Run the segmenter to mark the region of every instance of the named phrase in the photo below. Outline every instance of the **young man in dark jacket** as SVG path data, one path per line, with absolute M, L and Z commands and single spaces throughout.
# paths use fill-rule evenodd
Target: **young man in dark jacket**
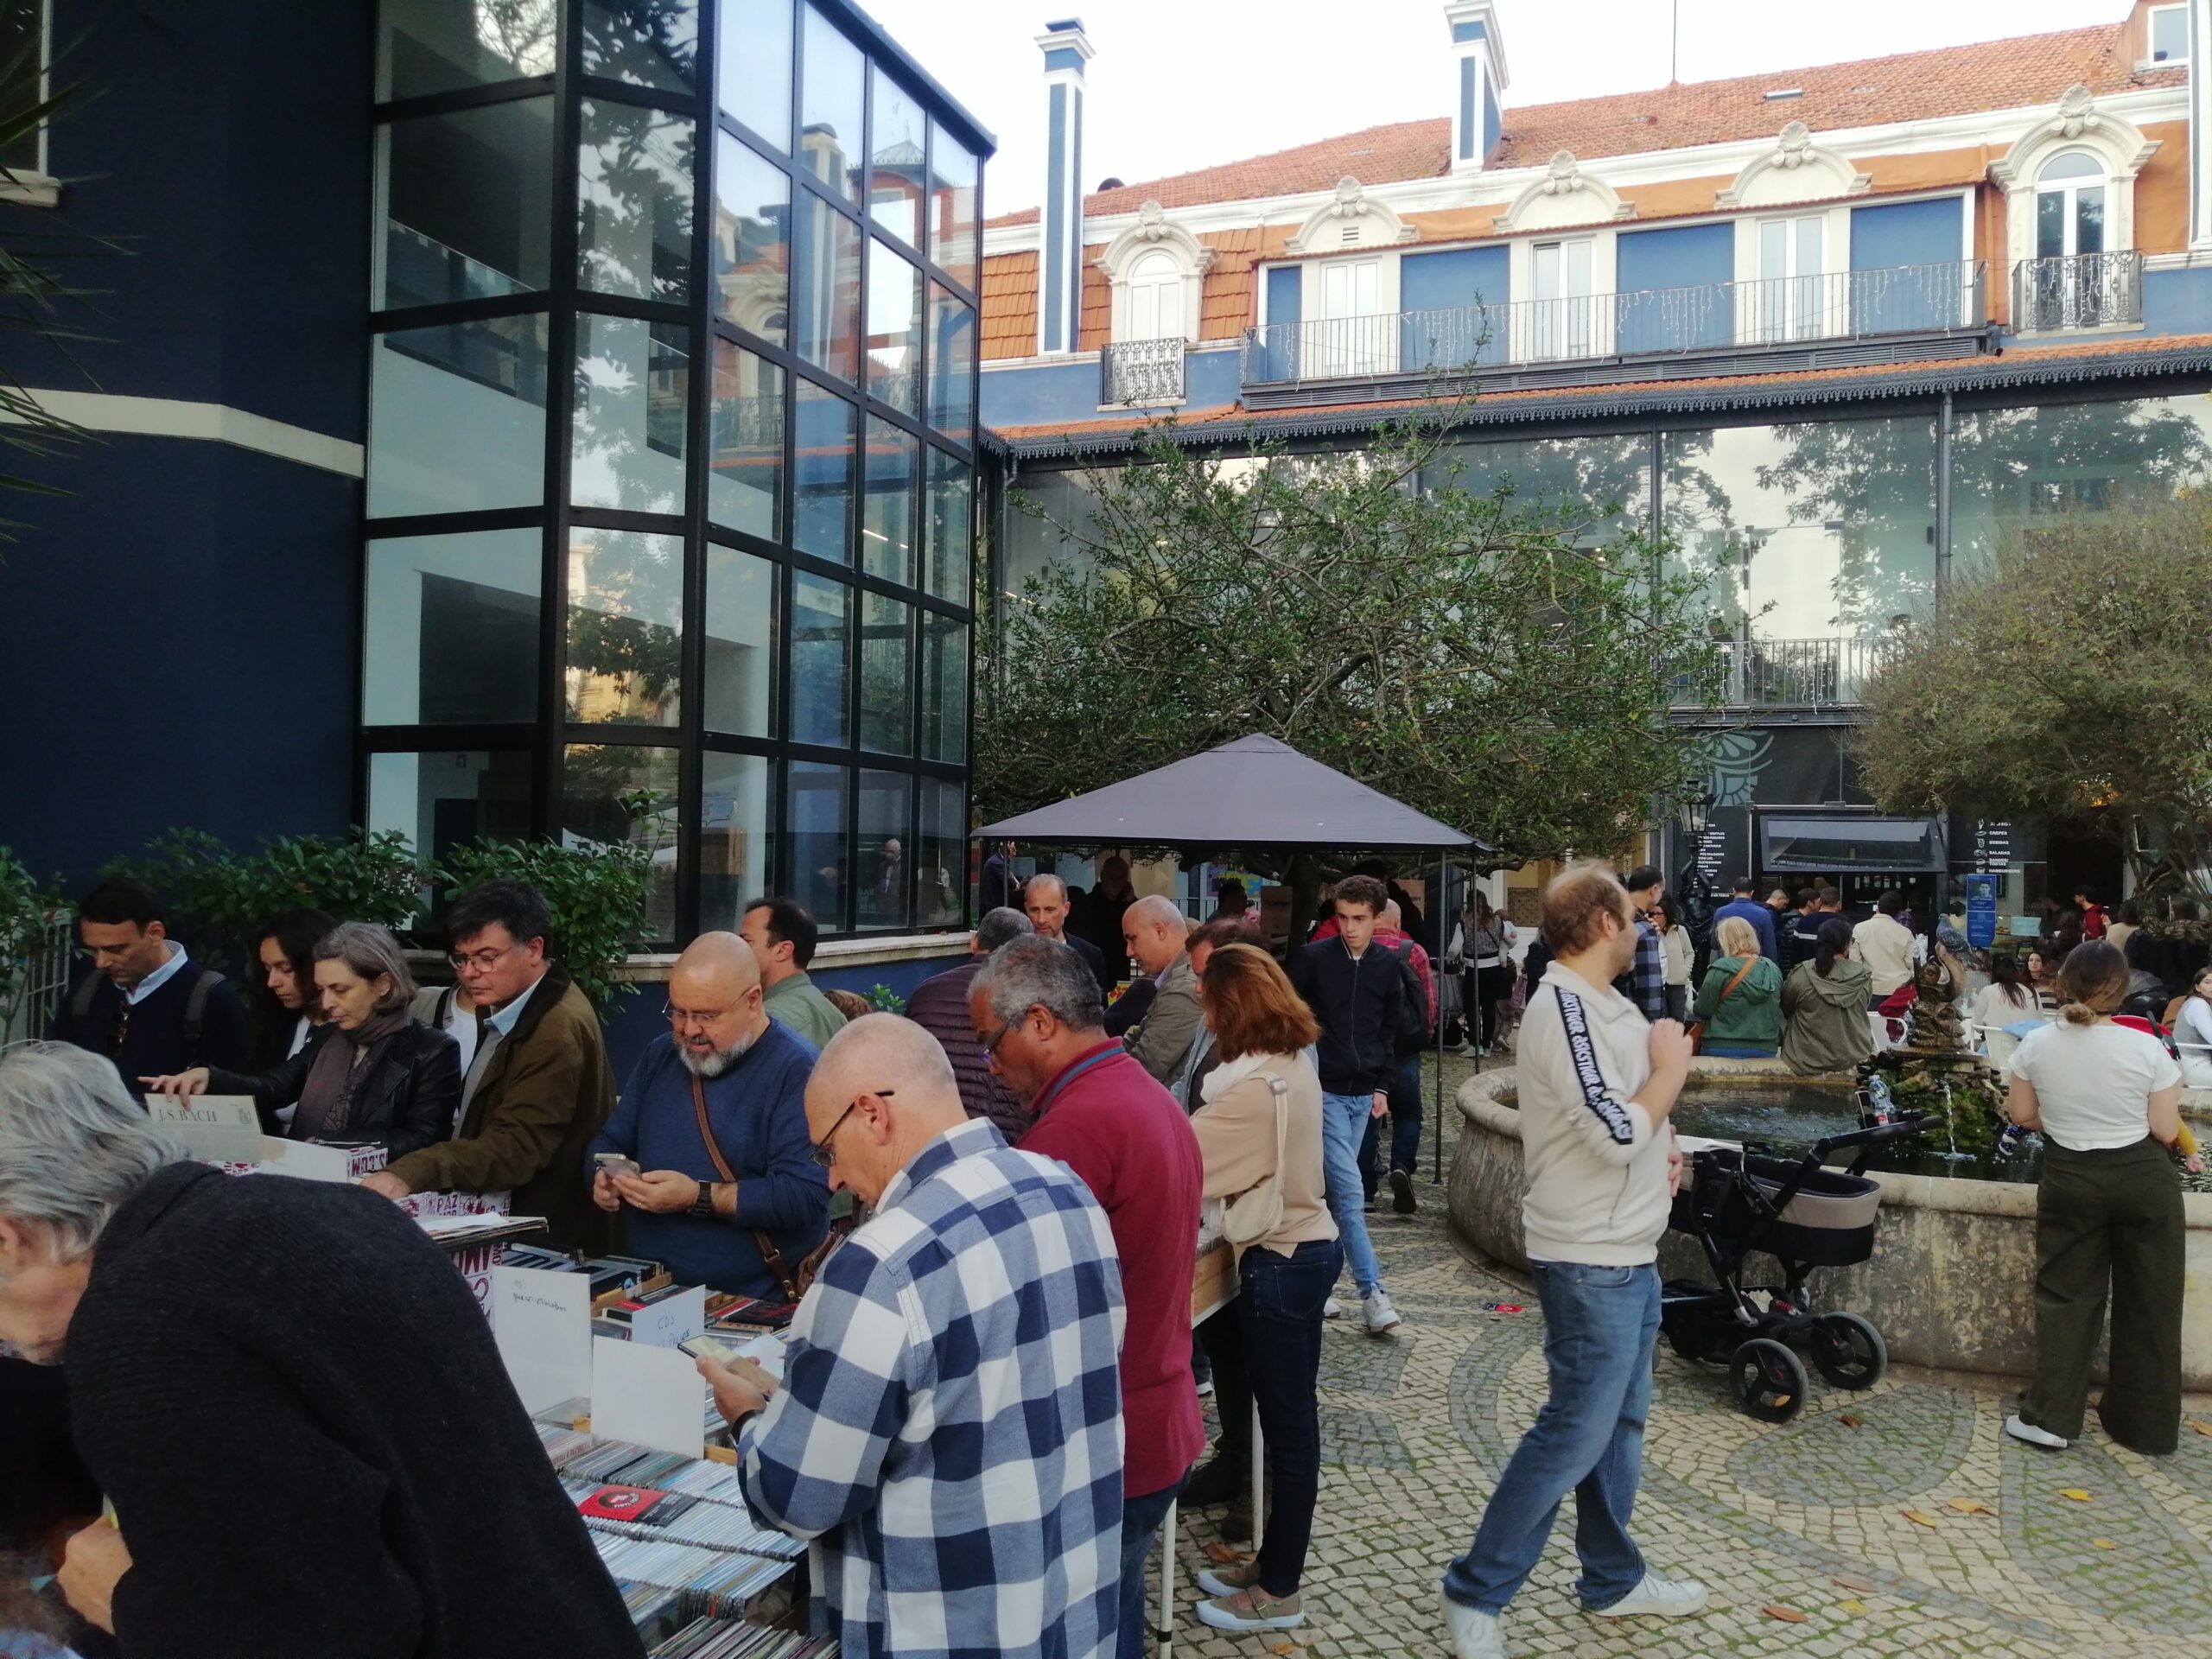
M 1388 1113 L 1390 1085 L 1397 1065 L 1396 1039 L 1405 989 L 1399 960 L 1373 938 L 1388 894 L 1379 880 L 1355 874 L 1338 885 L 1333 902 L 1338 934 L 1307 945 L 1292 957 L 1292 982 L 1320 1024 L 1319 1074 L 1323 1094 L 1324 1154 L 1328 1199 L 1363 1305 L 1367 1330 L 1379 1337 L 1401 1321 L 1386 1293 L 1365 1225 L 1358 1154 L 1367 1121 Z

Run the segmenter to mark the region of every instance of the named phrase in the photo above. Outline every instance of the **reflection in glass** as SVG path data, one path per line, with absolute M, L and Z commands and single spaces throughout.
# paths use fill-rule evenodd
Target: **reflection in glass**
M 849 852 L 845 817 L 846 772 L 842 767 L 814 762 L 793 761 L 787 769 L 788 792 L 785 840 L 791 868 L 784 889 L 798 895 L 824 931 L 842 931 L 846 925 L 846 892 L 849 874 Z
M 678 722 L 683 544 L 681 537 L 579 528 L 571 532 L 568 580 L 568 613 L 565 681 L 568 720 L 579 723 L 632 723 L 672 727 Z
M 860 245 L 858 227 L 825 203 L 802 191 L 798 204 L 797 293 L 793 347 L 803 358 L 849 382 L 858 378 L 857 306 L 860 270 Z
M 577 505 L 666 513 L 682 511 L 688 409 L 689 331 L 678 325 L 582 313 L 577 319 L 576 402 L 573 430 L 571 498 Z
M 557 63 L 558 0 L 381 0 L 378 7 L 376 95 L 379 100 L 396 99 L 552 73 Z
M 926 611 L 922 613 L 922 652 L 919 696 L 922 759 L 959 764 L 966 760 L 967 697 L 967 626 L 957 620 Z
M 547 321 L 540 313 L 384 334 L 376 337 L 371 372 L 370 441 L 366 465 L 367 512 L 372 518 L 540 505 L 544 496 Z
M 855 433 L 855 412 L 853 404 L 803 378 L 796 382 L 792 546 L 801 551 L 842 563 L 851 563 L 852 480 Z
M 931 424 L 964 443 L 972 442 L 976 346 L 975 312 L 939 284 L 930 283 L 929 382 Z
M 772 734 L 771 708 L 776 649 L 774 618 L 775 566 L 761 557 L 712 543 L 708 543 L 704 653 L 704 726 L 711 731 L 764 738 Z
M 867 315 L 868 392 L 907 414 L 916 413 L 918 334 L 921 319 L 922 277 L 920 270 L 879 241 L 871 250 Z
M 727 340 L 716 338 L 709 422 L 708 508 L 711 522 L 770 541 L 779 535 L 784 443 L 783 370 Z
M 1561 533 L 1582 545 L 1599 545 L 1640 527 L 1649 517 L 1649 442 L 1642 434 L 1465 443 L 1447 448 L 1420 477 L 1424 489 L 1451 487 L 1470 494 L 1502 499 L 1509 522 L 1549 533 Z
M 364 629 L 363 723 L 369 725 L 475 724 L 531 721 L 537 717 L 543 533 L 535 528 L 372 540 L 366 550 Z
M 859 847 L 856 925 L 864 931 L 906 925 L 913 864 L 908 850 L 912 839 L 910 819 L 911 777 L 906 773 L 865 769 L 858 773 Z
M 950 276 L 972 290 L 976 288 L 977 188 L 980 169 L 975 156 L 940 124 L 931 122 L 930 257 Z
M 692 88 L 696 48 L 698 0 L 581 0 L 583 73 L 666 91 L 688 92 Z
M 1043 516 L 1022 511 L 1008 511 L 1005 515 L 1005 550 L 1001 564 L 1004 594 L 1019 597 L 1029 580 L 1057 561 L 1067 561 L 1078 571 L 1091 564 L 1086 541 L 1096 537 L 1098 528 L 1096 495 L 1099 480 L 1086 468 L 1039 473 L 1021 480 L 1020 488 Z
M 682 302 L 690 292 L 694 126 L 685 118 L 620 104 L 587 99 L 582 102 L 579 219 L 579 281 L 588 289 L 642 299 Z
M 787 175 L 725 133 L 718 136 L 715 184 L 716 208 L 712 249 L 715 315 L 779 346 L 785 342 L 789 296 L 790 184 Z
M 736 931 L 742 918 L 742 906 L 751 899 L 774 890 L 773 836 L 770 823 L 770 786 L 773 763 L 764 757 L 709 751 L 702 755 L 700 825 L 701 926 L 706 930 Z
M 792 577 L 792 604 L 790 736 L 795 741 L 842 747 L 849 741 L 846 712 L 852 590 L 840 582 L 799 571 Z
M 791 132 L 792 10 L 791 0 L 721 0 L 718 22 L 717 100 L 721 108 L 781 149 L 789 150 Z
M 550 98 L 505 102 L 478 109 L 390 123 L 378 130 L 385 233 L 372 303 L 378 309 L 449 302 L 544 289 L 550 282 L 553 129 Z
M 862 571 L 904 585 L 913 583 L 914 505 L 918 441 L 888 422 L 872 417 L 866 423 L 868 435 L 865 454 L 863 512 L 861 547 Z
M 927 492 L 928 515 L 925 588 L 933 595 L 966 606 L 969 603 L 969 562 L 972 518 L 970 472 L 966 463 L 934 446 L 927 450 L 928 480 Z
M 919 251 L 921 205 L 924 190 L 925 123 L 919 104 L 878 66 L 872 71 L 870 214 L 877 224 Z
M 861 157 L 864 60 L 859 49 L 812 6 L 803 7 L 804 23 L 799 156 L 800 166 L 846 200 L 857 201 L 859 164 Z
M 958 925 L 964 918 L 967 851 L 964 804 L 960 785 L 941 779 L 924 777 L 919 783 L 918 844 L 917 850 L 917 921 L 923 927 Z
M 909 631 L 912 606 L 873 592 L 861 594 L 859 739 L 861 748 L 878 753 L 906 755 L 912 753 L 909 685 Z
M 481 839 L 519 840 L 531 834 L 533 759 L 526 750 L 435 751 L 378 753 L 369 755 L 366 826 L 372 832 L 396 831 L 406 836 L 416 852 L 442 860 L 460 843 Z
M 566 748 L 558 836 L 563 846 L 584 851 L 629 842 L 646 850 L 653 874 L 642 930 L 645 942 L 671 942 L 677 936 L 676 898 L 680 842 L 678 750 L 628 745 L 576 745 Z

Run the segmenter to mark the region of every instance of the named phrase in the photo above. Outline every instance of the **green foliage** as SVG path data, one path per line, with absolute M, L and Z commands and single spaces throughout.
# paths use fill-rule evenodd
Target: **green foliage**
M 645 847 L 622 840 L 571 849 L 549 842 L 487 841 L 454 848 L 438 873 L 448 897 L 490 880 L 503 878 L 527 881 L 543 893 L 553 920 L 552 950 L 563 961 L 577 985 L 601 1008 L 609 1007 L 618 995 L 636 995 L 636 987 L 615 977 L 631 944 L 639 937 L 653 878 L 651 854 Z
M 1916 1146 L 1917 1151 L 1990 1154 L 2009 1120 L 2005 1105 L 2005 1094 L 1989 1067 L 1970 1058 L 1961 1063 L 1916 1058 L 1902 1051 L 1884 1051 L 1861 1067 L 1862 1073 L 1878 1071 L 1888 1077 L 1892 1098 L 1901 1113 L 1925 1113 L 1929 1121 Z
M 10 1029 L 30 985 L 35 959 L 54 923 L 66 913 L 66 901 L 52 884 L 41 885 L 6 846 L 0 846 L 0 1035 Z
M 906 1000 L 885 984 L 879 982 L 872 987 L 867 994 L 867 1001 L 874 1011 L 895 1014 L 903 1013 L 906 1005 Z

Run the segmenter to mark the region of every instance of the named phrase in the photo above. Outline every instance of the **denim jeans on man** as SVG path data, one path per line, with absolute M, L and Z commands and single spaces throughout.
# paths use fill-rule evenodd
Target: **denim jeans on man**
M 1323 1093 L 1324 1165 L 1327 1201 L 1359 1294 L 1363 1299 L 1380 1286 L 1380 1272 L 1366 1228 L 1363 1213 L 1364 1189 L 1357 1156 L 1374 1104 L 1371 1094 L 1343 1095 Z
M 1654 1342 L 1659 1323 L 1660 1285 L 1655 1266 L 1602 1266 L 1530 1261 L 1543 1317 L 1550 1396 L 1502 1474 L 1468 1552 L 1452 1563 L 1442 1582 L 1450 1599 L 1486 1613 L 1501 1612 L 1539 1561 L 1562 1499 L 1573 1491 L 1576 1507 L 1576 1549 L 1584 1571 L 1577 1586 L 1584 1605 L 1600 1611 L 1629 1596 L 1645 1577 L 1644 1560 L 1627 1531 L 1639 1484 L 1643 1439 L 1652 1395 Z
M 1247 1250 L 1240 1265 L 1240 1293 L 1236 1301 L 1253 1395 L 1260 1417 L 1269 1477 L 1266 1523 L 1258 1560 L 1260 1586 L 1271 1597 L 1288 1596 L 1300 1589 L 1319 1490 L 1319 1444 L 1317 1395 L 1324 1304 L 1341 1268 L 1342 1249 L 1333 1239 L 1300 1243 L 1288 1258 L 1257 1246 Z
M 1364 1196 L 1372 1201 L 1386 1173 L 1395 1168 L 1412 1173 L 1417 1166 L 1422 1118 L 1419 1055 L 1401 1058 L 1394 1073 L 1389 1091 L 1389 1148 L 1387 1155 L 1380 1155 L 1384 1121 L 1370 1118 L 1363 1132 L 1359 1154 Z
M 1122 1524 L 1120 1622 L 1116 1642 L 1116 1659 L 1138 1659 L 1154 1647 L 1147 1605 L 1147 1561 L 1167 1511 L 1180 1493 L 1186 1476 L 1158 1492 L 1124 1499 Z M 1173 1576 L 1172 1558 L 1164 1569 Z

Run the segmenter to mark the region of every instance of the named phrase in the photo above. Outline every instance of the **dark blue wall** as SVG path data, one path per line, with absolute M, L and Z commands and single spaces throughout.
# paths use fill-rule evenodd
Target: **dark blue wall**
M 1015 368 L 986 369 L 982 376 L 981 410 L 982 424 L 992 429 L 1098 418 L 1101 371 L 1095 359 L 1074 362 L 1029 365 Z M 1240 353 L 1237 343 L 1231 340 L 1191 352 L 1185 359 L 1185 408 L 1211 408 L 1236 402 L 1240 391 Z
M 1407 315 L 1400 327 L 1401 368 L 1458 368 L 1471 362 L 1501 361 L 1508 335 L 1503 307 L 1509 298 L 1509 251 L 1500 245 L 1403 256 L 1400 266 L 1400 310 Z
M 1730 222 L 1622 232 L 1617 238 L 1617 289 L 1618 293 L 1618 349 L 1624 353 L 1675 351 L 1727 344 L 1733 333 L 1733 314 L 1729 284 L 1733 276 L 1735 226 Z
M 2199 268 L 2143 273 L 2143 320 L 2146 333 L 2153 334 L 2212 333 L 2212 270 Z
M 1962 202 L 1957 197 L 1854 207 L 1851 216 L 1851 270 L 1857 271 L 1956 262 L 1963 257 Z

